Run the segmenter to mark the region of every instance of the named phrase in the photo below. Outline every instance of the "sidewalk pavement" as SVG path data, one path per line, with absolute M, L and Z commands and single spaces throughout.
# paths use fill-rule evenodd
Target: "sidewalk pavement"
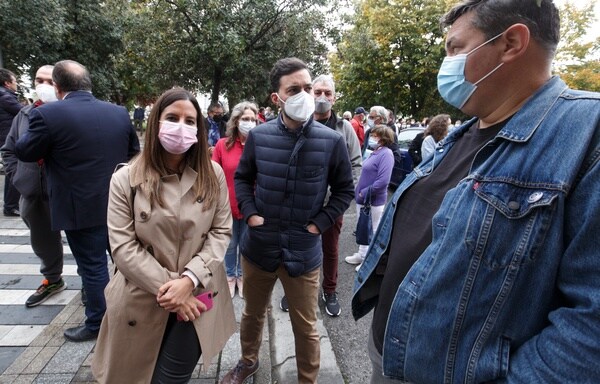
M 81 304 L 81 297 L 78 293 L 40 334 L 0 376 L 0 384 L 43 383 L 95 383 L 90 367 L 95 341 L 76 343 L 66 341 L 63 335 L 64 329 L 82 324 L 84 317 L 84 308 Z M 254 384 L 281 383 L 297 383 L 297 374 L 294 349 L 294 340 L 289 315 L 279 309 L 279 302 L 284 293 L 279 281 L 275 286 L 271 300 L 271 306 L 268 310 L 268 321 L 265 325 L 260 353 L 260 367 L 254 378 Z M 190 383 L 205 384 L 218 382 L 237 362 L 241 354 L 239 335 L 239 322 L 243 306 L 243 300 L 236 296 L 234 300 L 235 313 L 238 324 L 238 331 L 230 339 L 222 352 L 212 363 L 205 373 L 199 363 L 194 372 Z M 318 380 L 322 383 L 333 384 L 344 384 L 343 379 L 319 309 L 318 318 L 318 327 L 321 339 L 321 367 Z

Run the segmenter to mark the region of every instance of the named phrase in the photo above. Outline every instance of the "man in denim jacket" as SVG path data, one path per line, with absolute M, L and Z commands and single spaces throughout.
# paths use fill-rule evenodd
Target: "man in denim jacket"
M 596 383 L 600 382 L 600 235 L 600 94 L 571 90 L 557 77 L 551 77 L 551 64 L 559 38 L 559 15 L 551 0 L 467 0 L 454 7 L 441 21 L 449 27 L 446 44 L 447 56 L 438 75 L 438 90 L 448 102 L 474 118 L 438 144 L 433 156 L 417 167 L 399 187 L 386 208 L 363 265 L 357 276 L 352 306 L 357 320 L 375 307 L 368 349 L 373 366 L 372 383 Z

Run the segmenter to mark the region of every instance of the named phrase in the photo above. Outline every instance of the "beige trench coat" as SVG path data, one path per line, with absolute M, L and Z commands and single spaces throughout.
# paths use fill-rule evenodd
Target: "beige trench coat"
M 128 166 L 121 168 L 112 176 L 108 207 L 108 228 L 113 257 L 118 270 L 105 289 L 107 310 L 101 325 L 92 364 L 93 375 L 101 383 L 150 383 L 169 313 L 157 305 L 156 298 L 159 287 L 170 280 L 177 278 L 188 268 L 200 279 L 200 287 L 194 293 L 210 290 L 218 291 L 212 310 L 203 313 L 194 323 L 202 351 L 202 361 L 207 368 L 211 361 L 222 349 L 236 328 L 232 303 L 229 293 L 224 266 L 224 257 L 231 235 L 232 220 L 228 198 L 228 192 L 223 172 L 217 164 L 213 163 L 220 184 L 220 195 L 216 205 L 206 211 L 202 211 L 203 204 L 195 199 L 191 188 L 198 174 L 190 168 L 186 168 L 180 180 L 176 175 L 164 177 L 162 185 L 165 207 L 155 205 L 151 207 L 149 201 L 139 187 L 142 180 L 129 180 Z M 134 217 L 131 212 L 131 202 L 134 198 Z M 136 194 L 132 195 L 132 187 L 136 187 Z

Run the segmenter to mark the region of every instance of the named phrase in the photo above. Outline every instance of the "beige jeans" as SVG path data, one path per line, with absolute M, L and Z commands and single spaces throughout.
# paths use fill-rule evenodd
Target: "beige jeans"
M 266 312 L 276 280 L 280 280 L 289 304 L 289 313 L 295 340 L 295 349 L 299 383 L 316 383 L 320 365 L 320 342 L 317 327 L 317 312 L 320 270 L 319 268 L 298 277 L 290 277 L 282 264 L 275 272 L 267 272 L 252 264 L 242 257 L 242 267 L 244 279 L 243 292 L 245 303 L 240 326 L 240 336 L 243 360 L 247 363 L 255 363 L 258 358 Z

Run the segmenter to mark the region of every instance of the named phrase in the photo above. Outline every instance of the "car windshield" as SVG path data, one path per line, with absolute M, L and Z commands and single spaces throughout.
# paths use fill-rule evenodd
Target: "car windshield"
M 408 149 L 410 142 L 414 139 L 416 135 L 424 131 L 424 129 L 422 128 L 408 128 L 404 130 L 403 130 L 398 133 L 398 144 L 400 148 L 404 149 Z

